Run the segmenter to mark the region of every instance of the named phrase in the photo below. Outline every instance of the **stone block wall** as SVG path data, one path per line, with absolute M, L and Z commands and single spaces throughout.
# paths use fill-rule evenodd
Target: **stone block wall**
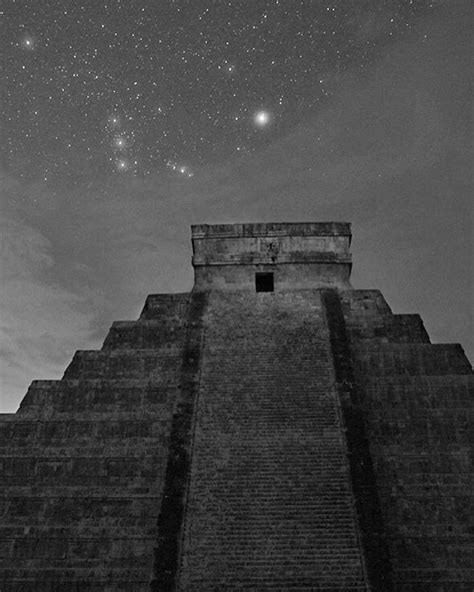
M 0 588 L 3 592 L 100 591 L 140 591 L 149 589 L 168 451 L 171 420 L 176 401 L 179 397 L 187 321 L 189 294 L 149 296 L 139 321 L 114 323 L 101 351 L 77 352 L 61 381 L 34 381 L 16 414 L 0 418 L 1 467 Z
M 193 263 L 195 273 L 194 290 L 202 291 L 211 290 L 243 290 L 253 292 L 255 288 L 255 272 L 273 272 L 278 291 L 314 288 L 329 286 L 350 287 L 349 280 L 351 268 L 351 258 L 350 249 L 351 236 L 350 223 L 324 223 L 229 224 L 219 225 L 192 225 Z
M 344 291 L 341 295 L 352 354 L 352 360 L 373 461 L 394 578 L 396 592 L 466 592 L 474 589 L 474 534 L 471 526 L 474 503 L 474 474 L 472 462 L 472 435 L 474 380 L 469 362 L 458 344 L 431 344 L 418 315 L 393 315 L 380 293 L 376 291 Z
M 377 290 L 285 289 L 276 281 L 274 293 L 256 293 L 251 289 L 148 296 L 139 320 L 114 322 L 100 351 L 77 351 L 61 380 L 34 381 L 16 414 L 0 416 L 0 590 L 4 592 L 122 591 L 293 590 L 400 592 L 471 592 L 474 588 L 474 568 L 472 436 L 473 372 L 459 344 L 431 344 L 419 315 L 395 315 Z

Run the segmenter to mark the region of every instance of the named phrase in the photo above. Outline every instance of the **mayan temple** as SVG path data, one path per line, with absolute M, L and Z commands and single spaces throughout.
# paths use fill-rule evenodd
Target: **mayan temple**
M 16 414 L 1 415 L 1 592 L 316 591 L 471 592 L 474 588 L 474 558 L 472 444 L 473 377 L 471 366 L 459 344 L 432 344 L 417 314 L 394 314 L 379 290 L 351 288 L 350 223 L 298 223 L 202 225 L 192 226 L 194 286 L 190 293 L 148 295 L 139 320 L 114 322 L 99 351 L 77 351 L 61 379 L 33 381 Z

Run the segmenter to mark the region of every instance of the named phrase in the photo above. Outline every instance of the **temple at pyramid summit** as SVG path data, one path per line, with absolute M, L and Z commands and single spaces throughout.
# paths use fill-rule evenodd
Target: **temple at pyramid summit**
M 99 351 L 77 351 L 61 379 L 33 381 L 16 414 L 1 415 L 0 592 L 220 592 L 231 591 L 408 592 L 471 592 L 474 588 L 473 471 L 472 458 L 473 372 L 460 344 L 432 344 L 418 314 L 395 314 L 377 289 L 354 289 L 351 285 L 351 228 L 349 222 L 198 225 L 192 227 L 194 286 L 190 293 L 148 295 L 139 320 L 114 322 Z

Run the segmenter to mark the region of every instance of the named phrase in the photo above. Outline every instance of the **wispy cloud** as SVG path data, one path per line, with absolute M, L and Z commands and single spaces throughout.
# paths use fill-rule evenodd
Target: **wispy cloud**
M 331 97 L 317 115 L 257 153 L 240 156 L 226 163 L 196 168 L 193 178 L 177 178 L 168 172 L 143 179 L 125 175 L 117 182 L 97 186 L 84 184 L 58 194 L 50 186 L 29 185 L 10 177 L 1 184 L 5 209 L 2 255 L 2 334 L 6 345 L 2 351 L 2 386 L 5 409 L 13 410 L 32 379 L 60 376 L 74 349 L 99 346 L 112 319 L 136 317 L 148 292 L 182 291 L 191 288 L 189 224 L 201 222 L 321 220 L 340 219 L 354 222 L 354 284 L 359 287 L 380 287 L 395 310 L 422 312 L 434 340 L 460 340 L 472 355 L 474 347 L 468 321 L 472 291 L 469 277 L 471 236 L 470 222 L 471 178 L 470 167 L 469 56 L 470 32 L 462 2 L 454 10 L 451 4 L 423 23 L 427 38 L 418 31 L 386 49 L 385 56 L 366 74 L 327 72 L 325 78 Z M 365 34 L 376 35 L 376 22 Z
M 17 406 L 20 396 L 24 394 L 26 377 L 53 378 L 61 375 L 65 364 L 71 356 L 78 342 L 90 340 L 90 327 L 93 316 L 90 295 L 73 292 L 62 287 L 55 279 L 55 263 L 50 242 L 40 233 L 30 226 L 9 216 L 3 216 L 1 223 L 2 249 L 1 284 L 0 290 L 2 306 L 0 334 L 1 344 L 1 395 L 2 410 L 11 410 Z

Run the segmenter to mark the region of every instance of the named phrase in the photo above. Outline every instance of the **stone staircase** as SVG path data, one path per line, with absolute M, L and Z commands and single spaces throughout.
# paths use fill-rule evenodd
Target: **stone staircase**
M 139 321 L 114 323 L 101 351 L 77 352 L 62 380 L 33 382 L 17 414 L 4 416 L 0 419 L 1 467 L 1 569 L 0 590 L 4 592 L 123 591 L 148 591 L 157 534 L 157 520 L 160 506 L 168 448 L 169 429 L 175 402 L 178 396 L 189 294 L 149 296 Z
M 378 291 L 343 291 L 342 298 L 351 345 L 355 375 L 361 394 L 361 403 L 375 471 L 392 564 L 395 590 L 399 592 L 469 592 L 474 589 L 474 537 L 472 528 L 473 488 L 474 478 L 472 460 L 472 398 L 474 394 L 474 380 L 471 367 L 459 344 L 430 344 L 418 315 L 393 315 Z
M 0 592 L 169 591 L 196 592 L 234 590 L 420 592 L 470 592 L 474 587 L 474 539 L 472 528 L 472 370 L 459 344 L 431 344 L 419 315 L 394 315 L 378 290 L 323 290 L 263 293 L 220 292 L 149 296 L 139 320 L 114 323 L 100 351 L 77 351 L 62 380 L 34 381 L 16 414 L 0 416 Z
M 337 395 L 326 321 L 319 293 L 315 291 L 273 294 L 211 293 L 205 323 L 205 332 L 182 555 L 178 589 L 183 591 L 224 590 L 291 590 L 352 591 L 369 589 L 358 534 L 342 419 Z
M 289 592 L 470 592 L 474 590 L 473 470 L 472 466 L 473 372 L 459 344 L 432 344 L 419 315 L 394 315 L 378 290 L 351 290 L 350 223 L 325 223 L 198 224 L 192 227 L 194 287 L 190 294 L 150 295 L 138 320 L 114 322 L 100 351 L 77 351 L 61 379 L 34 381 L 16 414 L 0 416 L 0 592 Z

